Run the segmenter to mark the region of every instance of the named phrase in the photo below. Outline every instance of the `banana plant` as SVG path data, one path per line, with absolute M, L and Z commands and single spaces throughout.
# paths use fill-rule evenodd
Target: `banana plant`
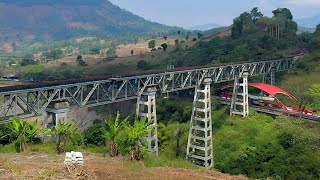
M 25 150 L 25 145 L 27 141 L 28 137 L 28 133 L 27 132 L 30 125 L 25 121 L 19 118 L 14 117 L 13 119 L 12 117 L 12 128 L 14 132 L 17 136 L 17 141 L 19 144 L 19 151 L 22 152 Z
M 54 126 L 50 129 L 52 130 L 45 130 L 46 135 L 47 134 L 54 135 L 56 136 L 56 149 L 58 153 L 59 154 L 63 152 L 64 152 L 64 147 L 67 142 L 78 133 L 78 127 L 76 126 L 72 126 L 72 122 L 64 122 L 62 123 L 59 121 L 57 126 Z
M 105 119 L 105 121 L 107 125 L 107 129 L 103 128 L 102 129 L 102 133 L 103 131 L 102 137 L 105 138 L 106 142 L 106 146 L 107 145 L 107 141 L 110 140 L 111 154 L 112 157 L 114 157 L 118 156 L 118 145 L 116 141 L 124 123 L 127 122 L 128 117 L 121 122 L 119 124 L 119 119 L 120 115 L 119 112 L 118 112 L 115 119 L 112 119 L 112 117 L 110 117 L 107 119 Z
M 128 141 L 130 146 L 130 152 L 131 160 L 135 159 L 136 160 L 140 160 L 144 157 L 143 156 L 142 152 L 144 147 L 143 145 L 144 143 L 143 141 L 148 134 L 148 128 L 149 124 L 146 117 L 145 117 L 140 120 L 139 120 L 137 116 L 134 121 L 134 125 L 129 124 L 128 122 L 124 123 L 124 128 L 126 132 L 128 137 Z
M 27 137 L 28 135 L 29 143 L 31 144 L 33 143 L 33 139 L 35 136 L 38 130 L 38 120 L 36 120 L 31 124 L 28 125 L 30 126 L 26 129 Z

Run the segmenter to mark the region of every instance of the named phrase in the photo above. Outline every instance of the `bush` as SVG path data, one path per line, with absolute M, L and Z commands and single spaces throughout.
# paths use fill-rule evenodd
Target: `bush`
M 86 145 L 90 145 L 89 144 L 100 146 L 105 144 L 105 140 L 102 136 L 103 132 L 102 130 L 103 126 L 100 124 L 94 124 L 86 130 L 85 130 L 83 134 L 84 136 L 84 141 Z
M 3 146 L 9 144 L 13 142 L 17 139 L 17 135 L 14 132 L 11 127 L 11 124 L 7 123 L 5 124 L 0 124 L 0 146 Z

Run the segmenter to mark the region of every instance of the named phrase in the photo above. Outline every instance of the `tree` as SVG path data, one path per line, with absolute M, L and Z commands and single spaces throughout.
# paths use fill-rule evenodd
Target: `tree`
M 312 49 L 319 50 L 320 48 L 320 24 L 318 25 L 317 26 L 316 31 L 313 33 L 311 41 L 312 43 L 311 45 Z
M 56 137 L 56 149 L 58 153 L 59 154 L 63 152 L 64 152 L 64 148 L 66 143 L 71 140 L 72 140 L 78 135 L 79 135 L 78 131 L 78 127 L 75 125 L 73 125 L 73 127 L 71 122 L 61 122 L 59 121 L 57 126 L 53 126 L 50 131 L 47 129 L 43 131 L 48 134 L 53 135 Z
M 110 47 L 106 52 L 107 57 L 108 57 L 112 58 L 117 57 L 116 51 L 116 47 L 114 46 Z
M 154 49 L 156 45 L 156 41 L 155 40 L 151 40 L 148 44 L 148 46 L 150 49 Z
M 38 62 L 30 58 L 24 58 L 23 60 L 22 58 L 20 65 L 22 66 L 33 65 L 38 64 Z
M 102 137 L 103 133 L 103 127 L 101 123 L 97 124 L 94 123 L 94 124 L 84 131 L 84 140 L 86 144 L 91 144 L 99 146 L 104 145 L 105 145 L 105 139 L 106 138 Z
M 233 25 L 231 31 L 231 35 L 233 39 L 235 39 L 241 37 L 243 30 L 243 22 L 240 18 L 236 18 L 235 20 L 234 18 Z
M 81 55 L 78 55 L 77 58 L 76 63 L 77 61 L 78 66 L 87 66 L 88 65 L 83 59 Z
M 130 148 L 130 159 L 133 160 L 141 160 L 143 157 L 142 150 L 143 152 L 143 143 L 144 145 L 143 139 L 147 136 L 148 132 L 148 125 L 147 118 L 145 117 L 140 120 L 136 117 L 134 121 L 134 125 L 129 124 L 128 122 L 124 123 L 124 128 L 127 134 L 128 141 Z
M 166 51 L 168 47 L 167 43 L 163 43 L 162 45 L 161 43 L 161 47 L 163 48 L 163 51 Z
M 118 156 L 118 146 L 116 141 L 120 132 L 122 129 L 122 124 L 126 122 L 129 117 L 128 117 L 125 119 L 120 123 L 119 124 L 119 119 L 120 115 L 119 112 L 118 112 L 115 119 L 114 120 L 110 117 L 107 119 L 105 121 L 107 125 L 107 130 L 103 128 L 102 131 L 103 131 L 103 135 L 101 135 L 105 138 L 106 142 L 109 140 L 110 140 L 111 154 L 112 157 L 114 157 Z
M 186 37 L 186 41 L 188 41 L 190 38 L 191 33 L 189 32 L 187 33 L 185 39 Z
M 180 37 L 181 34 L 181 31 L 179 30 L 178 29 L 177 33 L 179 37 L 179 41 L 181 39 L 181 35 Z
M 27 123 L 25 120 L 18 118 L 14 117 L 12 120 L 12 129 L 14 133 L 17 137 L 17 142 L 19 145 L 19 150 L 20 152 L 24 152 L 25 150 L 25 146 L 28 141 L 31 143 L 32 143 L 32 139 L 35 135 L 38 129 L 38 122 L 36 121 L 32 124 Z M 10 135 L 5 135 L 8 136 Z M 3 138 L 2 136 L 1 138 Z
M 198 39 L 202 39 L 203 35 L 202 33 L 198 33 Z
M 293 20 L 293 18 L 292 14 L 290 10 L 286 8 L 279 8 L 271 12 L 273 13 L 275 17 L 283 17 L 289 20 Z
M 258 7 L 256 7 L 252 9 L 250 13 L 252 19 L 255 24 L 258 19 L 263 17 L 263 14 L 259 11 Z
M 100 49 L 96 47 L 92 48 L 88 51 L 91 51 L 89 53 L 93 55 L 98 54 L 100 54 Z
M 165 41 L 167 40 L 167 36 L 165 36 L 163 37 Z
M 137 67 L 139 70 L 144 70 L 148 69 L 148 63 L 144 60 L 140 60 L 139 62 L 138 60 Z

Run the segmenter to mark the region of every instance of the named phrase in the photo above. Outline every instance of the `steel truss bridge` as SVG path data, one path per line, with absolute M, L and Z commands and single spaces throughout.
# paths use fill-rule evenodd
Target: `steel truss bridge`
M 147 87 L 156 86 L 158 93 L 165 93 L 172 92 L 194 88 L 200 85 L 205 78 L 211 78 L 214 83 L 232 81 L 237 77 L 241 76 L 243 72 L 248 71 L 250 76 L 255 76 L 268 74 L 273 70 L 278 72 L 287 70 L 292 67 L 297 59 L 296 57 L 291 57 L 275 60 L 256 62 L 250 62 L 230 64 L 215 65 L 204 67 L 196 67 L 188 69 L 178 69 L 165 72 L 114 78 L 106 78 L 105 80 L 77 82 L 50 85 L 36 86 L 30 85 L 25 87 L 21 86 L 0 89 L 0 121 L 7 120 L 14 116 L 31 115 L 41 115 L 51 103 L 68 101 L 71 106 L 84 107 L 91 107 L 129 100 L 136 99 L 144 92 Z

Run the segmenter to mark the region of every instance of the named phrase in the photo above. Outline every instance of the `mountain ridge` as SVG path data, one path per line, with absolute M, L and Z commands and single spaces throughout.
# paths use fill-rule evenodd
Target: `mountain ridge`
M 132 36 L 145 33 L 158 32 L 165 32 L 175 29 L 172 27 L 149 21 L 143 18 L 117 6 L 106 0 L 30 0 L 26 1 L 10 0 L 0 0 L 0 32 L 3 36 L 0 39 L 0 45 L 16 46 L 27 41 L 50 40 L 61 40 L 76 37 L 86 36 L 109 37 L 116 35 L 129 34 Z

